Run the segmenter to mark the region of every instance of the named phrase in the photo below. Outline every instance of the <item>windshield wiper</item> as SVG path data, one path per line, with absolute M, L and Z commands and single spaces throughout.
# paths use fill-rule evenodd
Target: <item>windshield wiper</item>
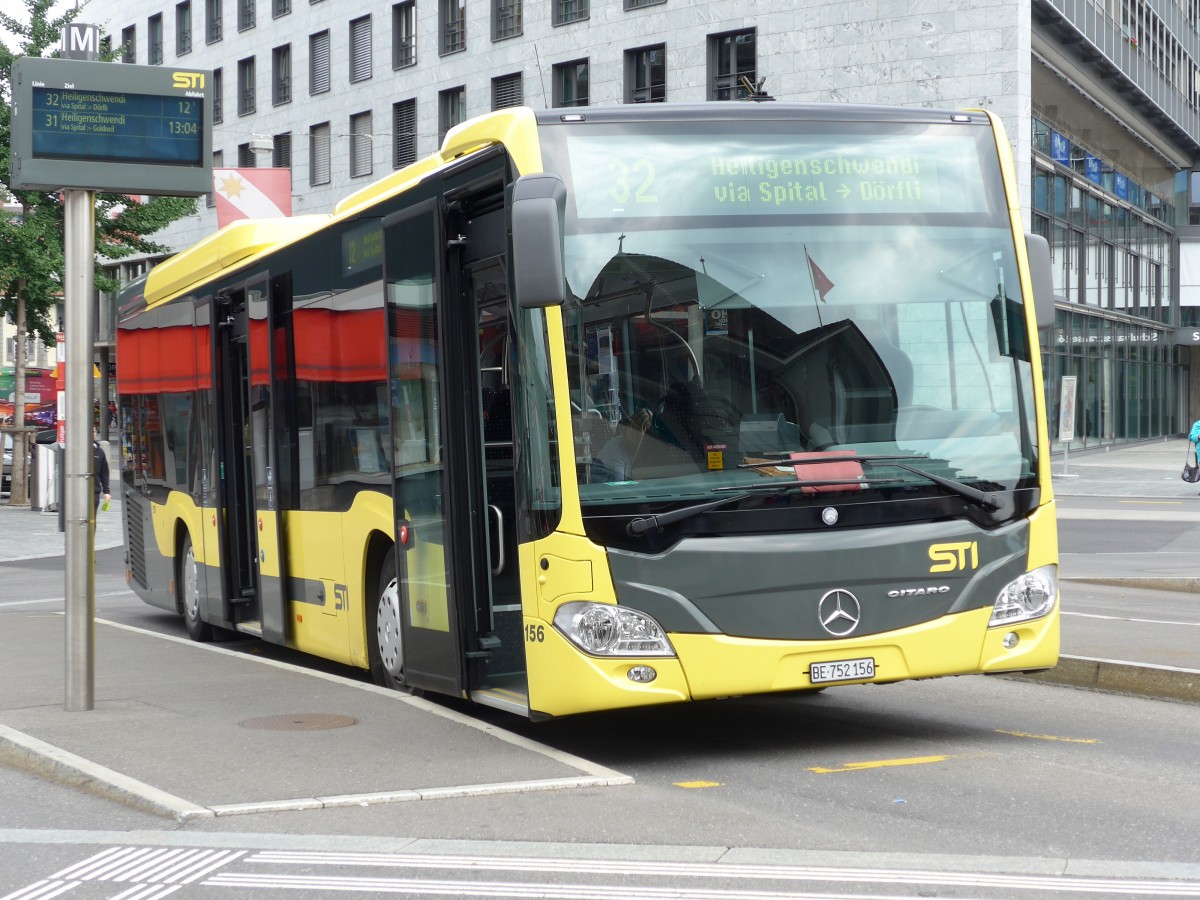
M 1000 509 L 1004 502 L 992 492 L 985 492 L 959 481 L 929 472 L 911 465 L 908 461 L 925 460 L 929 457 L 906 455 L 867 455 L 863 456 L 847 454 L 846 455 L 784 459 L 742 464 L 741 468 L 786 467 L 796 467 L 804 465 L 816 465 L 843 462 L 856 462 L 871 465 L 886 465 L 898 468 L 921 477 L 956 495 L 991 509 Z M 880 479 L 867 479 L 869 483 Z
M 800 490 L 804 483 L 789 483 L 785 485 L 763 486 L 757 489 L 745 490 L 715 500 L 676 509 L 657 515 L 645 516 L 632 519 L 626 524 L 626 532 L 631 536 L 639 536 L 652 529 L 660 529 L 667 525 L 755 496 L 786 493 Z
M 891 465 L 924 478 L 956 495 L 975 502 L 990 509 L 1000 509 L 1003 505 L 1002 499 L 998 498 L 994 492 L 986 492 L 961 482 L 925 471 L 898 461 L 893 461 Z

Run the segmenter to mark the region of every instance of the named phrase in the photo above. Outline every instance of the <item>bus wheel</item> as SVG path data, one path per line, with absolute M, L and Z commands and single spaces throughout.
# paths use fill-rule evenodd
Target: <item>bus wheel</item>
M 185 535 L 180 553 L 176 565 L 176 581 L 177 603 L 182 612 L 189 636 L 194 640 L 200 642 L 207 642 L 213 639 L 213 627 L 201 619 L 197 564 L 190 535 Z
M 394 689 L 402 688 L 403 684 L 403 664 L 399 590 L 394 551 L 389 550 L 376 584 L 376 598 L 368 624 L 368 642 L 372 675 L 377 684 Z

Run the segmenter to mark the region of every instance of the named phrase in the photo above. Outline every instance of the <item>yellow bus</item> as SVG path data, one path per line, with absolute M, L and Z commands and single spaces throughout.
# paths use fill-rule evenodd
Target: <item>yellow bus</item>
M 233 224 L 156 267 L 123 298 L 118 344 L 128 582 L 150 604 L 180 613 L 195 640 L 235 631 L 372 672 L 378 684 L 461 697 L 537 719 L 607 709 L 958 674 L 1033 671 L 1055 666 L 1059 650 L 1056 525 L 1037 334 L 1054 316 L 1046 241 L 1023 233 L 1011 155 L 1000 123 L 988 112 L 749 102 L 494 112 L 452 128 L 438 152 L 353 193 L 328 214 Z

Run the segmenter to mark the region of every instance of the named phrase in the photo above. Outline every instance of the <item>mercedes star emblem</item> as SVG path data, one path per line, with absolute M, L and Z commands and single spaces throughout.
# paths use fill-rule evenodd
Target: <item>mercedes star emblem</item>
M 818 605 L 818 618 L 823 629 L 832 636 L 841 637 L 848 635 L 856 629 L 861 619 L 861 605 L 854 594 L 844 589 L 833 589 L 822 595 Z

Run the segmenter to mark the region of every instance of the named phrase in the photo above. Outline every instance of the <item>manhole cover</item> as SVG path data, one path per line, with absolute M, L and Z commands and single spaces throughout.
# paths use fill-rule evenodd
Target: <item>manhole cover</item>
M 317 713 L 308 714 L 287 714 L 259 717 L 245 720 L 239 723 L 242 727 L 261 730 L 295 731 L 302 730 L 323 730 L 347 727 L 357 723 L 357 719 L 349 716 Z

